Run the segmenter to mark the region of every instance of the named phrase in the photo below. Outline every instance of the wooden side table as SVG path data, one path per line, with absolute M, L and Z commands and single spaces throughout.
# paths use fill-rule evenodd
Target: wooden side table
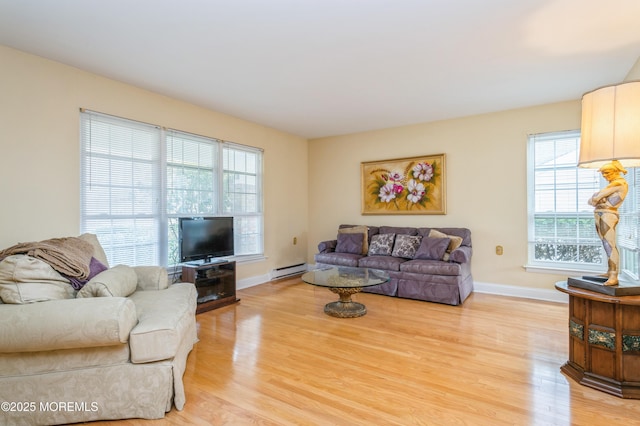
M 579 383 L 622 398 L 640 399 L 640 296 L 612 296 L 570 286 L 563 280 L 555 285 L 556 289 L 569 295 L 569 360 L 561 367 L 561 371 Z

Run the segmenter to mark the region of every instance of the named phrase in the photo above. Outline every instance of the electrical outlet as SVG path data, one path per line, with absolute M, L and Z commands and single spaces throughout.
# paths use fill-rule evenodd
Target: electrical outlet
M 501 245 L 497 245 L 495 250 L 497 255 L 502 255 L 503 253 L 503 247 Z
M 296 245 L 297 243 L 297 237 L 293 237 L 293 245 Z

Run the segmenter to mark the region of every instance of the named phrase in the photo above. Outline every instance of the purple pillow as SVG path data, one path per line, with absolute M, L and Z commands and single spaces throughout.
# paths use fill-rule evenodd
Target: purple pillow
M 342 233 L 337 235 L 337 244 L 335 250 L 336 253 L 343 253 L 362 254 L 363 238 L 363 234 L 359 233 Z
M 108 269 L 107 267 L 94 257 L 92 257 L 90 261 L 90 273 L 88 277 L 87 276 L 87 281 L 91 279 L 100 273 Z
M 442 260 L 445 254 L 450 242 L 450 238 L 443 238 L 423 237 L 420 246 L 416 252 L 414 259 L 437 260 Z

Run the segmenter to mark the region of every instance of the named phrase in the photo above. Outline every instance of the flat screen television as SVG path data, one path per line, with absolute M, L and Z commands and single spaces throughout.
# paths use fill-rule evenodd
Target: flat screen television
M 233 217 L 196 217 L 192 218 L 179 218 L 180 255 L 181 262 L 190 262 L 203 260 L 207 262 L 214 258 L 234 255 L 234 244 Z

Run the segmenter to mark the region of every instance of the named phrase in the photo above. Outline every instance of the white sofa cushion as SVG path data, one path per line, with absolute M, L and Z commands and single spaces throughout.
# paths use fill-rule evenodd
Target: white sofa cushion
M 126 297 L 132 294 L 136 289 L 138 277 L 136 273 L 132 267 L 125 265 L 116 265 L 116 266 L 101 272 L 84 285 L 77 293 L 77 298 L 96 297 Z
M 137 323 L 135 304 L 127 298 L 111 297 L 109 298 L 97 298 L 57 300 L 34 304 L 18 305 L 3 305 L 0 317 L 0 353 L 41 351 L 63 349 L 106 346 L 128 342 L 130 332 Z
M 0 376 L 34 375 L 59 371 L 66 371 L 113 365 L 125 364 L 129 362 L 130 354 L 128 343 L 122 343 L 107 346 L 74 348 L 69 349 L 23 352 L 0 353 Z
M 144 363 L 174 358 L 180 346 L 194 317 L 196 306 L 197 293 L 194 285 L 190 283 L 176 283 L 164 290 L 154 291 L 137 291 L 129 297 L 135 303 L 139 323 L 131 330 L 130 339 L 131 361 L 135 363 Z
M 0 263 L 0 297 L 5 304 L 22 304 L 52 300 L 75 298 L 75 291 L 69 281 L 52 268 L 49 264 L 39 259 L 23 254 L 6 256 Z

